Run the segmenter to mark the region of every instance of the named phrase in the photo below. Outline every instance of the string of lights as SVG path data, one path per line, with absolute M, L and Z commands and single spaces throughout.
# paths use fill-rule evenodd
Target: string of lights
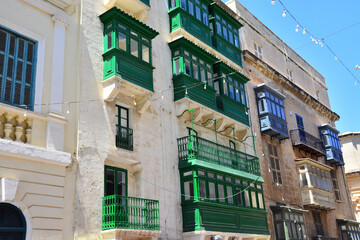
M 323 38 L 319 38 L 317 37 L 305 28 L 289 10 L 284 4 L 281 0 L 277 0 L 280 4 L 283 7 L 284 11 L 282 15 L 284 18 L 288 14 L 289 14 L 291 18 L 295 21 L 297 25 L 295 29 L 296 33 L 297 32 L 301 29 L 303 34 L 306 35 L 306 34 L 310 35 L 310 39 L 316 44 L 320 45 L 321 47 L 326 46 L 329 51 L 334 55 L 334 60 L 339 61 L 346 71 L 348 71 L 350 75 L 354 78 L 356 86 L 359 82 L 360 83 L 359 79 L 355 76 L 345 64 L 334 51 L 325 41 L 325 38 L 329 37 L 356 25 L 360 23 L 360 22 L 358 22 L 340 30 L 336 32 L 329 34 Z M 275 0 L 272 0 L 270 4 L 275 5 Z

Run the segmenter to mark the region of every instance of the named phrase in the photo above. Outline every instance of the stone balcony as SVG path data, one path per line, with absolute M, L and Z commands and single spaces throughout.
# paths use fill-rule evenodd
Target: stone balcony
M 64 126 L 67 122 L 64 116 L 52 113 L 47 114 L 47 115 L 30 111 L 2 103 L 0 103 L 0 138 L 3 139 L 37 146 L 46 148 L 59 150 L 62 151 L 64 143 L 64 131 L 55 132 L 48 127 L 54 122 L 59 123 Z M 56 138 L 52 137 L 56 135 Z

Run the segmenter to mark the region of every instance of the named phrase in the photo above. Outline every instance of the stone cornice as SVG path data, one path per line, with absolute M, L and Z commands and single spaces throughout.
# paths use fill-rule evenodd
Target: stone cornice
M 75 1 L 73 0 L 23 0 L 24 2 L 29 4 L 52 16 L 52 20 L 63 24 L 67 27 L 69 24 L 68 15 L 73 10 L 69 10 L 74 7 Z M 55 2 L 59 2 L 56 5 Z M 62 4 L 59 3 L 61 2 Z M 65 7 L 60 7 L 63 6 Z
M 308 93 L 297 85 L 292 82 L 276 70 L 259 58 L 249 51 L 244 49 L 243 54 L 245 63 L 246 62 L 262 72 L 266 76 L 275 81 L 298 97 L 307 104 L 320 113 L 332 121 L 336 121 L 340 119 L 340 116 L 334 112 L 326 106 L 313 97 Z

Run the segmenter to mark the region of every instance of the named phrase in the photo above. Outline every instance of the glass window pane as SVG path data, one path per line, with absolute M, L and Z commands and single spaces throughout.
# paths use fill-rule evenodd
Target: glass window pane
M 175 59 L 175 75 L 181 74 L 180 73 L 180 59 L 178 58 L 179 59 Z
M 221 30 L 221 24 L 218 22 L 216 22 L 216 26 L 217 34 L 219 34 L 221 36 L 222 35 Z
M 186 10 L 186 0 L 181 0 L 181 8 L 182 8 Z
M 125 31 L 128 29 L 124 26 L 120 24 L 118 24 L 118 27 L 124 30 Z
M 193 199 L 193 182 L 191 181 L 187 181 L 189 182 L 184 182 L 184 188 L 185 200 L 188 200 Z
M 121 171 L 117 171 L 117 185 L 118 189 L 117 194 L 120 195 L 126 196 L 126 175 L 125 173 Z
M 112 46 L 112 32 L 109 32 L 107 35 L 107 49 L 110 49 Z
M 131 44 L 130 42 L 131 49 L 131 53 L 132 55 L 137 57 L 139 56 L 138 53 L 138 42 L 135 40 L 131 38 Z
M 209 182 L 209 196 L 210 200 L 216 200 L 215 188 L 215 184 L 211 182 Z
M 225 202 L 224 190 L 224 186 L 222 184 L 218 184 L 218 194 L 219 202 Z
M 196 8 L 196 17 L 200 22 L 201 20 L 201 12 L 199 7 L 197 5 Z
M 148 62 L 149 64 L 150 60 L 150 56 L 149 47 L 143 44 L 142 45 L 142 57 L 143 61 Z
M 260 209 L 264 209 L 263 198 L 263 197 L 262 193 L 258 193 L 259 207 Z
M 114 190 L 115 184 L 115 171 L 111 169 L 107 169 L 106 172 L 106 196 L 110 195 L 114 195 L 115 193 L 115 188 Z
M 234 203 L 233 200 L 233 195 L 232 197 L 233 193 L 232 188 L 231 186 L 227 186 L 226 188 L 227 192 L 227 200 L 229 204 L 233 204 Z
M 203 23 L 206 25 L 208 25 L 208 14 L 205 12 L 203 12 L 202 16 L 203 14 Z
M 212 86 L 212 81 L 213 83 L 212 76 L 211 72 L 208 71 L 207 73 L 207 77 L 208 83 L 206 83 L 210 86 Z
M 227 41 L 228 39 L 227 30 L 225 26 L 223 26 L 223 36 Z
M 245 206 L 249 207 L 250 205 L 249 193 L 248 190 L 245 190 L 244 192 Z
M 205 75 L 205 70 L 202 68 L 200 68 L 200 72 L 201 82 L 205 82 L 204 83 L 206 82 Z
M 188 3 L 188 12 L 192 15 L 194 15 L 193 2 L 192 2 L 189 0 Z
M 253 208 L 257 208 L 257 205 L 256 192 L 253 192 L 252 190 L 251 194 L 252 202 L 252 206 Z
M 230 30 L 229 33 L 229 40 L 233 45 L 233 34 Z
M 121 49 L 125 51 L 127 51 L 126 36 L 126 35 L 120 32 L 119 31 L 118 37 L 118 41 L 119 49 Z
M 239 48 L 239 39 L 235 34 L 234 39 L 235 46 Z
M 185 73 L 188 75 L 190 75 L 190 63 L 186 58 L 185 60 Z
M 223 83 L 223 91 L 224 95 L 228 95 L 228 90 L 227 83 L 224 78 Z
M 238 206 L 242 206 L 242 198 L 241 189 L 237 188 L 236 189 L 236 203 Z
M 198 72 L 198 65 L 194 63 L 193 64 L 193 76 L 195 79 L 199 79 Z
M 200 198 L 206 198 L 206 185 L 205 181 L 201 181 L 200 179 L 199 183 L 200 189 Z

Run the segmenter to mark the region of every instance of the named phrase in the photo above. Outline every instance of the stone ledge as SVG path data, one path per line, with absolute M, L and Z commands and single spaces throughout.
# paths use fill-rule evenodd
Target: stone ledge
M 161 234 L 161 231 L 144 230 L 126 229 L 112 229 L 110 230 L 103 230 L 101 234 L 104 240 L 113 239 L 120 240 L 124 238 L 122 237 L 126 237 L 126 239 L 133 237 L 134 239 L 138 239 L 157 240 L 159 235 Z
M 24 159 L 27 160 L 40 162 L 48 164 L 56 165 L 65 167 L 71 164 L 72 158 L 70 153 L 49 149 L 32 145 L 11 141 L 3 139 L 0 139 L 0 156 L 6 156 Z

